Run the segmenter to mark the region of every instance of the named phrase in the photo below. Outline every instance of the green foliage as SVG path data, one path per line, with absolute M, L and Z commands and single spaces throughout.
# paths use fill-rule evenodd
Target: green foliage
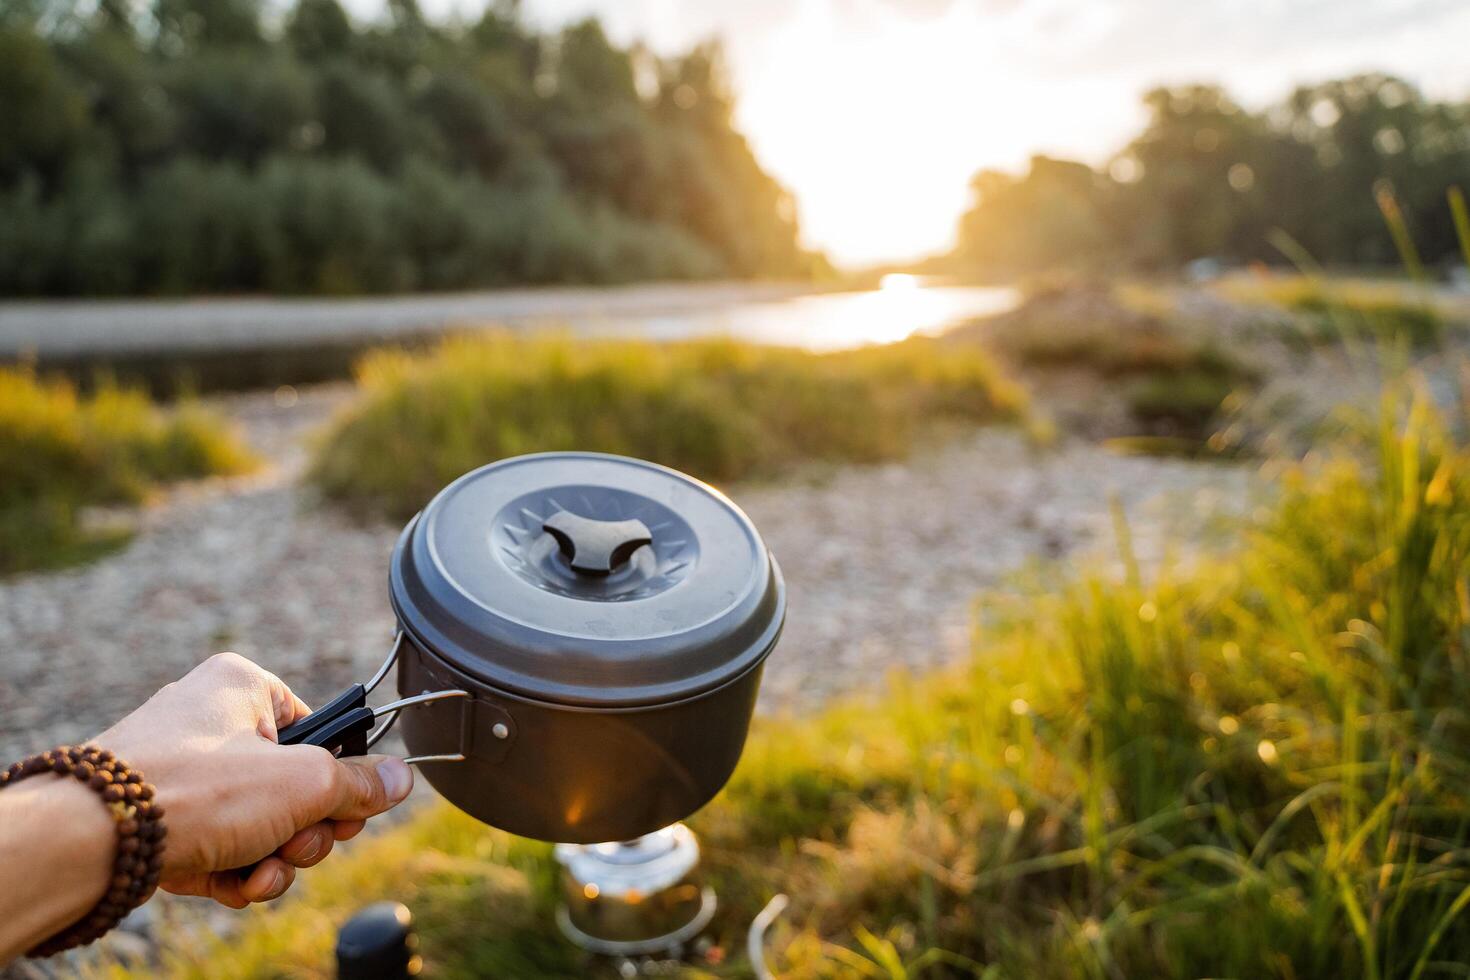
M 1222 345 L 1220 338 L 1178 322 L 1169 314 L 1138 309 L 1121 299 L 1110 286 L 1083 282 L 1047 286 L 1033 291 L 1018 309 L 966 329 L 957 339 L 978 341 L 1012 363 L 1035 370 L 1069 369 L 1087 372 L 1120 386 L 1132 416 L 1149 431 L 1176 437 L 1207 437 L 1224 399 L 1237 389 L 1257 382 L 1260 371 Z
M 66 562 L 85 555 L 107 542 L 83 531 L 78 523 L 80 509 L 90 505 L 139 502 L 155 484 L 212 474 L 240 472 L 252 464 L 248 453 L 210 416 L 193 406 L 160 413 L 142 394 L 105 384 L 89 396 L 80 395 L 67 383 L 41 381 L 27 370 L 0 369 L 0 470 L 6 477 L 0 484 L 0 574 Z
M 518 282 L 604 282 L 700 276 L 810 276 L 824 271 L 824 261 L 800 248 L 791 202 L 734 131 L 717 50 L 702 48 L 663 60 L 612 45 L 594 20 L 545 36 L 521 21 L 512 5 L 496 5 L 474 26 L 427 22 L 412 3 L 390 4 L 390 22 L 358 25 L 335 0 L 303 0 L 285 10 L 280 28 L 264 24 L 255 0 L 156 0 L 6 16 L 0 26 L 0 276 L 0 295 L 272 291 L 321 293 L 460 288 Z M 640 91 L 634 65 L 651 81 Z
M 1470 658 L 1470 454 L 1442 432 L 1425 403 L 1388 400 L 1365 463 L 1348 456 L 1285 475 L 1279 500 L 1229 555 L 1144 581 L 1132 564 L 1121 520 L 1124 575 L 1093 571 L 1041 591 L 986 599 L 973 661 L 927 680 L 895 676 L 884 700 L 842 703 L 804 721 L 760 718 L 732 784 L 694 819 L 722 903 L 713 938 L 736 958 L 688 976 L 748 976 L 740 951 L 752 917 L 777 890 L 792 903 L 767 939 L 775 974 L 799 980 L 858 976 L 1404 978 L 1456 975 L 1470 956 Z M 260 912 L 230 941 L 174 949 L 167 976 L 330 976 L 330 928 L 367 900 L 390 895 L 413 905 L 425 932 L 423 950 L 439 976 L 481 976 L 492 964 L 511 976 L 599 975 L 555 938 L 553 870 L 547 850 L 483 828 L 442 804 L 314 872 L 308 896 Z
M 440 487 L 468 470 L 501 457 L 530 452 L 576 448 L 649 458 L 711 480 L 764 475 L 803 460 L 873 460 L 903 456 L 924 428 L 945 420 L 986 420 L 1016 416 L 1022 397 L 979 350 L 949 351 L 929 339 L 825 355 L 725 341 L 660 344 L 491 334 L 451 339 L 423 356 L 390 351 L 369 356 L 358 369 L 363 398 L 337 423 L 318 451 L 312 477 L 329 495 L 399 517 L 413 513 Z
M 1150 372 L 1129 384 L 1126 390 L 1126 398 L 1132 416 L 1150 426 L 1167 422 L 1174 431 L 1206 432 L 1216 418 L 1222 404 L 1238 385 L 1229 375 L 1197 370 L 1180 372 Z
M 1254 370 L 1221 347 L 1217 339 L 1187 329 L 1164 316 L 1136 308 L 1118 297 L 1110 285 L 1085 282 L 1043 286 L 1033 290 L 1015 311 L 982 321 L 962 334 L 964 338 L 982 342 L 1018 365 L 1036 368 L 1081 368 L 1112 379 L 1158 372 L 1173 374 L 1196 372 L 1243 379 L 1253 376 Z
M 1158 89 L 1144 96 L 1150 122 L 1102 173 L 1081 164 L 1036 157 L 1024 176 L 985 171 L 974 178 L 975 203 L 962 220 L 955 260 L 969 271 L 1000 276 L 1061 265 L 1092 270 L 1173 270 L 1193 259 L 1208 256 L 1237 261 L 1280 261 L 1270 242 L 1272 229 L 1282 229 L 1326 265 L 1391 266 L 1411 235 L 1427 263 L 1442 263 L 1455 256 L 1456 234 L 1443 206 L 1445 192 L 1470 171 L 1470 146 L 1462 137 L 1470 123 L 1470 102 L 1434 102 L 1402 79 L 1371 74 L 1296 89 L 1283 102 L 1256 113 L 1245 110 L 1217 87 L 1197 85 Z
M 1310 336 L 1321 341 L 1349 338 L 1404 341 L 1412 347 L 1433 347 L 1441 341 L 1445 328 L 1443 318 L 1431 303 L 1405 296 L 1394 291 L 1359 287 L 1332 286 L 1306 279 L 1287 281 L 1267 293 L 1288 308 L 1306 316 Z

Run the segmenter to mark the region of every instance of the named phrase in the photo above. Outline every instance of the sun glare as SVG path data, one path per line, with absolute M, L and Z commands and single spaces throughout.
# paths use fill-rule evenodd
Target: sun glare
M 1063 84 L 1023 77 L 1010 52 L 1002 19 L 959 3 L 932 17 L 896 11 L 890 5 L 856 0 L 839 14 L 828 4 L 804 4 L 745 57 L 738 117 L 761 159 L 796 194 L 806 239 L 844 266 L 915 258 L 951 247 L 958 219 L 970 202 L 970 180 L 979 167 L 1020 167 L 1034 147 L 1045 146 L 1058 118 L 1067 118 L 1076 94 Z M 1068 123 L 1068 134 L 1085 143 L 1093 137 L 1096 121 L 1085 117 Z

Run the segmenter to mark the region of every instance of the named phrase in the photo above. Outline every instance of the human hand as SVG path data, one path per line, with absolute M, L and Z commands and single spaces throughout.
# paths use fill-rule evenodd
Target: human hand
M 394 806 L 408 795 L 413 783 L 412 769 L 394 756 L 377 756 L 337 759 L 322 747 L 276 745 L 276 732 L 310 712 L 280 679 L 236 654 L 218 654 L 167 687 L 94 741 L 145 774 L 165 811 L 168 836 L 160 887 L 177 894 L 208 896 L 233 909 L 276 898 L 291 886 L 298 868 L 309 868 L 324 859 L 337 841 L 348 840 L 362 830 L 365 820 Z M 247 878 L 236 870 L 256 863 Z

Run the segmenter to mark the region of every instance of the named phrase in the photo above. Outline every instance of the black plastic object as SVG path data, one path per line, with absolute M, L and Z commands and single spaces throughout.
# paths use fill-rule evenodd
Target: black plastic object
M 404 980 L 418 975 L 421 965 L 411 912 L 406 906 L 395 902 L 382 902 L 368 906 L 342 926 L 335 948 L 339 980 Z
M 277 742 L 282 745 L 309 744 L 327 748 L 337 755 L 361 755 L 367 752 L 367 737 L 373 726 L 375 715 L 366 705 L 366 691 L 362 684 L 354 684 L 323 706 L 304 718 L 278 732 Z
M 564 510 L 555 513 L 542 524 L 543 529 L 555 537 L 563 554 L 574 571 L 603 577 L 625 564 L 640 546 L 652 544 L 651 533 L 641 520 L 598 520 L 580 516 Z

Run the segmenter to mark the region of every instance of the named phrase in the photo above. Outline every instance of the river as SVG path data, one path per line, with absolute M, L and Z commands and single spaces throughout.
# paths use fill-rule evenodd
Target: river
M 816 292 L 811 285 L 768 283 L 657 284 L 624 287 L 516 289 L 469 293 L 323 299 L 228 298 L 165 300 L 6 301 L 0 304 L 0 359 L 34 356 L 42 362 L 261 353 L 327 345 L 362 346 L 457 329 L 497 324 L 514 329 L 557 328 L 581 335 L 634 336 L 662 340 L 715 335 L 823 350 L 895 341 L 916 333 L 936 333 L 975 317 L 1001 312 L 1016 304 L 1017 292 L 1011 288 L 949 285 L 907 275 L 889 275 L 876 290 Z

